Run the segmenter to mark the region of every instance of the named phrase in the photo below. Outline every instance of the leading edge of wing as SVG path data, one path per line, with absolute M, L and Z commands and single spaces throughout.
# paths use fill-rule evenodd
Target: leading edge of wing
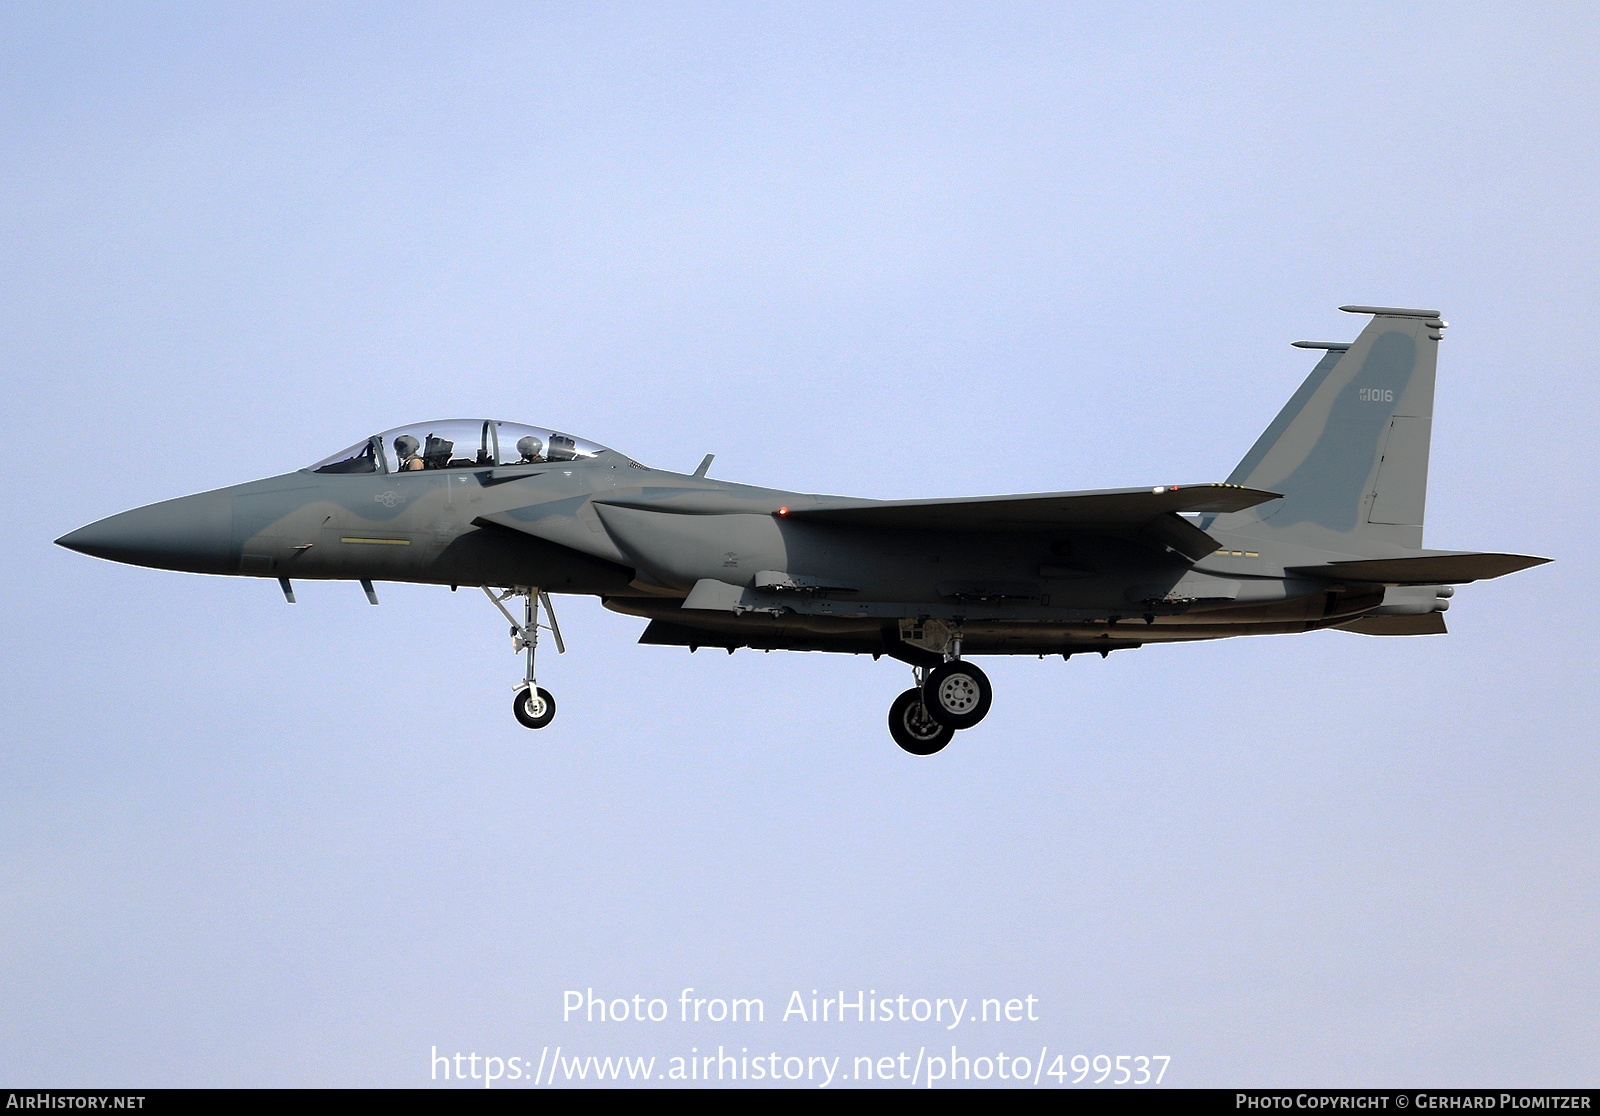
M 900 501 L 879 501 L 787 510 L 789 520 L 851 526 L 908 529 L 963 529 L 1048 527 L 1079 525 L 1142 525 L 1163 514 L 1185 512 L 1235 512 L 1281 497 L 1276 493 L 1222 483 L 1107 490 Z

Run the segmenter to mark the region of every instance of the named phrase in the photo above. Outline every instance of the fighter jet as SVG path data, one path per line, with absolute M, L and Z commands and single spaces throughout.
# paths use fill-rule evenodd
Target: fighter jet
M 1332 629 L 1373 636 L 1441 634 L 1456 584 L 1496 577 L 1549 561 L 1540 557 L 1421 548 L 1437 352 L 1446 324 L 1434 310 L 1344 306 L 1372 320 L 1353 342 L 1294 341 L 1324 355 L 1225 482 L 962 498 L 887 501 L 792 492 L 725 482 L 709 477 L 710 454 L 691 475 L 648 467 L 617 451 L 549 428 L 478 419 L 423 423 L 384 431 L 300 470 L 123 512 L 66 534 L 57 543 L 88 555 L 163 569 L 275 579 L 291 604 L 294 579 L 355 579 L 376 605 L 376 580 L 479 587 L 507 619 L 526 668 L 514 696 L 513 715 L 530 730 L 550 724 L 556 703 L 534 672 L 541 629 L 565 651 L 550 594 L 592 594 L 611 610 L 648 620 L 639 642 L 689 648 L 827 651 L 889 657 L 911 667 L 915 681 L 889 707 L 890 735 L 907 753 L 933 755 L 988 713 L 993 692 L 976 656 L 1107 654 L 1151 644 Z

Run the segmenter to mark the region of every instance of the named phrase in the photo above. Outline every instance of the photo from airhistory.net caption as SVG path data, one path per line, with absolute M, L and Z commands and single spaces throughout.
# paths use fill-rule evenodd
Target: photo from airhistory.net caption
M 1279 1111 L 1595 1111 L 1594 1089 L 1324 1089 L 1194 1088 L 1184 1076 L 1202 1076 L 1165 1051 L 1145 1053 L 1060 1040 L 1072 1022 L 1053 1019 L 1037 995 L 916 995 L 899 991 L 791 989 L 777 995 L 716 995 L 686 985 L 674 994 L 605 995 L 591 987 L 563 990 L 551 1008 L 549 1030 L 535 1038 L 472 1045 L 432 1044 L 419 1059 L 415 1089 L 470 1089 L 502 1097 L 521 1088 L 1072 1088 L 1094 1094 L 1094 1103 L 1120 1107 L 1117 1093 L 1152 1090 L 1211 1108 L 1248 1112 Z M 158 1111 L 239 1093 L 212 1089 L 89 1090 L 43 1087 L 3 1089 L 5 1111 L 70 1110 Z M 332 1091 L 291 1088 L 259 1091 L 281 1096 Z

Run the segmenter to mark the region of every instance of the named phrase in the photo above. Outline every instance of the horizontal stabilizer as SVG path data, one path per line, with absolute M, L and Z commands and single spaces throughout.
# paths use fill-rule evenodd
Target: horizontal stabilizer
M 1371 636 L 1390 636 L 1448 634 L 1443 614 L 1434 612 L 1428 614 L 1412 616 L 1378 616 L 1366 617 L 1336 625 L 1338 629 Z
M 1290 567 L 1288 573 L 1327 579 L 1399 585 L 1455 584 L 1498 577 L 1552 561 L 1548 558 L 1510 554 L 1438 551 L 1410 557 L 1334 562 L 1322 565 Z
M 790 509 L 786 517 L 792 521 L 835 524 L 841 526 L 930 530 L 1043 529 L 1079 526 L 1140 527 L 1159 516 L 1171 513 L 1238 511 L 1278 498 L 1275 493 L 1226 484 L 1195 485 L 987 497 L 899 501 L 875 501 Z

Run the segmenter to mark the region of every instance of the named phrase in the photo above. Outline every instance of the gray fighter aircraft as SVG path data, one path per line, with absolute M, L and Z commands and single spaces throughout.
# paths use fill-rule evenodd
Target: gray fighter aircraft
M 511 624 L 515 650 L 526 652 L 525 676 L 515 690 L 514 716 L 529 729 L 550 724 L 556 704 L 534 675 L 539 630 L 547 629 L 564 652 L 549 593 L 595 594 L 612 610 L 648 619 L 640 643 L 674 646 L 832 651 L 889 656 L 913 667 L 915 683 L 890 705 L 890 734 L 908 753 L 933 754 L 988 713 L 992 687 L 971 656 L 1108 653 L 1146 644 L 1333 629 L 1370 635 L 1441 634 L 1454 585 L 1514 572 L 1547 561 L 1534 556 L 1421 549 L 1437 350 L 1445 324 L 1433 310 L 1345 306 L 1373 318 L 1354 342 L 1294 342 L 1325 355 L 1225 483 L 892 502 L 805 494 L 728 483 L 708 478 L 709 454 L 691 476 L 649 468 L 616 451 L 552 430 L 484 419 L 425 423 L 379 433 L 302 470 L 126 511 L 69 533 L 56 542 L 84 554 L 164 569 L 275 578 L 292 604 L 292 578 L 359 580 L 373 604 L 377 579 L 480 587 Z

